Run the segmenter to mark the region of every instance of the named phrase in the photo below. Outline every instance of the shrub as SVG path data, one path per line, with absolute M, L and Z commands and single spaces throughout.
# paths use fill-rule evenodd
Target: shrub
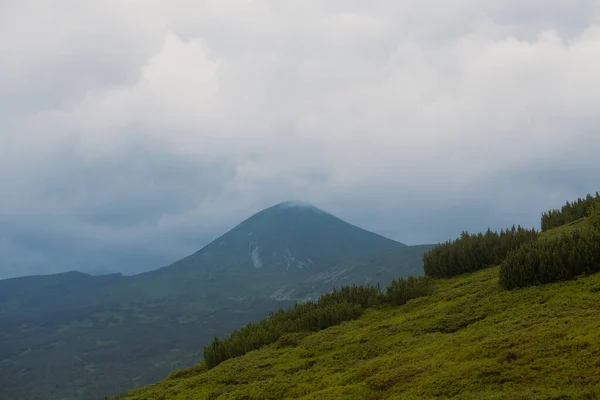
M 423 256 L 425 274 L 429 276 L 436 277 L 450 277 L 479 270 L 488 266 L 500 264 L 509 252 L 518 248 L 523 244 L 536 239 L 538 234 L 534 229 L 530 230 L 514 225 L 511 229 L 501 230 L 500 233 L 489 230 L 484 234 L 480 233 L 473 236 L 464 231 L 458 239 L 437 246 Z
M 524 245 L 519 249 L 509 254 L 502 264 L 500 270 L 500 283 L 506 289 L 511 289 L 550 283 L 567 280 L 584 273 L 591 273 L 600 272 L 600 231 L 593 229 L 582 230 L 570 232 L 564 235 L 544 240 L 532 242 Z
M 597 200 L 590 208 L 588 215 L 588 218 L 590 222 L 596 229 L 600 229 L 600 200 Z
M 541 222 L 541 230 L 544 231 L 570 223 L 587 216 L 594 204 L 600 201 L 600 193 L 597 192 L 595 196 L 589 194 L 584 198 L 580 198 L 572 202 L 567 202 L 560 210 L 556 209 L 550 210 L 542 215 Z
M 386 302 L 396 305 L 402 305 L 409 301 L 409 300 L 429 294 L 433 288 L 434 280 L 430 277 L 407 277 L 409 278 L 394 279 L 390 285 L 386 288 L 385 297 Z

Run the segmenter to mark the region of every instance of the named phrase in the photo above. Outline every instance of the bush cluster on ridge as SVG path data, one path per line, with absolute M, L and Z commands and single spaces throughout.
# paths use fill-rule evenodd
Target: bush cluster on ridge
M 345 321 L 355 319 L 361 316 L 365 309 L 374 306 L 384 304 L 393 304 L 398 305 L 406 303 L 408 300 L 428 294 L 432 290 L 433 279 L 429 277 L 411 277 L 395 280 L 383 292 L 377 285 L 345 286 L 323 295 L 316 301 L 301 302 L 286 310 L 280 309 L 257 323 L 251 323 L 240 329 L 233 332 L 226 338 L 214 338 L 211 344 L 204 348 L 204 358 L 208 367 L 213 368 L 228 359 L 240 356 L 248 352 L 276 342 L 283 336 L 289 333 L 318 331 Z

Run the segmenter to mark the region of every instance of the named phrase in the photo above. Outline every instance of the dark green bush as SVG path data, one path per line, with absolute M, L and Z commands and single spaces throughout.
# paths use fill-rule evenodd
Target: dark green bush
M 582 274 L 600 272 L 600 231 L 593 229 L 585 229 L 550 238 L 545 240 L 536 241 L 525 244 L 519 249 L 509 254 L 502 264 L 500 270 L 500 283 L 506 289 L 511 289 L 550 283 L 567 280 Z
M 514 225 L 511 229 L 501 230 L 500 233 L 489 230 L 484 234 L 470 234 L 463 232 L 459 238 L 436 246 L 423 256 L 425 274 L 434 277 L 450 277 L 479 270 L 488 266 L 500 264 L 509 252 L 518 248 L 522 245 L 537 238 L 537 233 L 534 228 L 530 230 Z
M 570 223 L 587 216 L 590 210 L 596 202 L 600 201 L 600 193 L 597 192 L 595 196 L 589 194 L 584 198 L 580 198 L 572 202 L 567 202 L 560 210 L 556 209 L 550 210 L 542 215 L 541 222 L 541 230 L 544 231 L 551 229 Z
M 600 229 L 600 200 L 597 200 L 590 208 L 588 216 L 588 218 L 593 227 L 597 229 Z
M 432 277 L 409 277 L 396 280 L 395 278 L 390 285 L 386 288 L 385 297 L 386 302 L 395 305 L 402 305 L 409 301 L 409 300 L 429 294 L 432 290 L 434 281 Z

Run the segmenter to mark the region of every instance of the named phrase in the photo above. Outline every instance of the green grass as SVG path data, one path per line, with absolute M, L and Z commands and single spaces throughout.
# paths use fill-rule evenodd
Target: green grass
M 539 233 L 539 240 L 545 240 L 554 238 L 578 231 L 582 230 L 593 229 L 592 225 L 587 218 L 582 218 L 577 220 L 559 227 Z
M 173 373 L 168 379 L 125 395 L 127 400 L 266 399 L 300 398 L 305 399 L 418 399 L 441 398 L 474 399 L 599 399 L 600 388 L 600 274 L 560 283 L 511 291 L 503 291 L 498 285 L 498 268 L 490 268 L 475 273 L 437 282 L 433 295 L 411 301 L 404 306 L 370 310 L 361 318 L 314 334 L 302 335 L 283 344 L 275 344 L 228 361 L 209 371 L 202 365 Z

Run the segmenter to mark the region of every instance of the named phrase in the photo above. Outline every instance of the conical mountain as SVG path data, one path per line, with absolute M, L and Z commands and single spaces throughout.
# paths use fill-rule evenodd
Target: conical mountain
M 158 271 L 146 274 L 146 279 L 159 277 L 162 282 L 172 282 L 164 288 L 181 292 L 195 291 L 201 287 L 207 287 L 202 291 L 207 295 L 218 294 L 236 298 L 250 296 L 269 297 L 283 286 L 303 280 L 332 268 L 356 264 L 380 252 L 395 248 L 409 248 L 403 244 L 352 225 L 308 203 L 287 201 L 261 211 L 241 223 L 194 254 Z
M 344 221 L 307 203 L 293 202 L 284 202 L 255 214 L 195 254 L 176 265 L 204 266 L 213 269 L 246 268 L 255 269 L 301 269 L 308 268 L 316 270 L 363 258 L 383 250 L 405 245 L 359 228 Z

